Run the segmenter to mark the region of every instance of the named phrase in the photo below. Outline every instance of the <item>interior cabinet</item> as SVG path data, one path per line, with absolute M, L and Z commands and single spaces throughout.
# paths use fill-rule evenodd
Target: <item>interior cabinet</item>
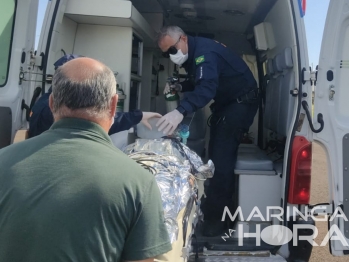
M 73 23 L 74 32 L 70 34 L 74 38 L 66 38 L 66 42 L 71 42 L 72 52 L 81 55 L 94 58 L 106 64 L 114 72 L 118 72 L 117 79 L 119 85 L 123 90 L 126 96 L 124 104 L 124 111 L 136 109 L 142 109 L 144 105 L 146 110 L 150 110 L 151 76 L 152 78 L 151 65 L 148 69 L 149 61 L 146 61 L 146 69 L 144 66 L 144 47 L 152 50 L 156 49 L 155 42 L 155 32 L 145 19 L 133 6 L 131 1 L 113 0 L 105 0 L 102 6 L 99 4 L 99 0 L 70 0 L 67 3 L 61 26 L 58 31 L 63 35 Z

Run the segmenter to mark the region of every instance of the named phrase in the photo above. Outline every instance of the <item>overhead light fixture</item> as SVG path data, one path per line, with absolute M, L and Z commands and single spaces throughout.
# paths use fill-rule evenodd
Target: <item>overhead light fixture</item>
M 194 11 L 195 7 L 194 2 L 191 0 L 180 0 L 179 3 L 179 7 L 182 9 L 193 9 Z
M 241 11 L 233 9 L 228 9 L 230 10 L 225 10 L 224 13 L 225 13 L 232 16 L 241 16 L 245 15 L 245 13 Z
M 189 19 L 193 19 L 197 17 L 197 13 L 196 10 L 192 9 L 187 9 L 183 10 L 183 15 L 184 17 Z

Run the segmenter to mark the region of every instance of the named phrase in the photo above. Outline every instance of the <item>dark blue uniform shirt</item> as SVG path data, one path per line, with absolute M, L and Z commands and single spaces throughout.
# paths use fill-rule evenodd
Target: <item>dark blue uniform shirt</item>
M 214 106 L 216 109 L 221 108 L 229 104 L 241 96 L 256 88 L 257 84 L 252 73 L 246 64 L 240 56 L 222 44 L 213 40 L 205 38 L 188 36 L 188 60 L 182 65 L 188 74 L 188 80 L 182 82 L 182 92 L 192 91 L 182 100 L 178 108 L 181 113 L 190 113 L 204 107 L 214 98 L 215 103 Z
M 34 105 L 31 111 L 31 113 L 29 121 L 29 129 L 28 134 L 29 138 L 36 136 L 42 133 L 50 128 L 54 121 L 54 119 L 51 111 L 49 107 L 49 97 L 51 92 L 48 92 L 41 96 L 38 100 Z
M 29 138 L 36 136 L 44 132 L 50 128 L 54 121 L 52 113 L 49 107 L 49 97 L 52 91 L 51 87 L 46 93 L 40 97 L 33 107 L 32 110 L 29 122 L 29 133 L 28 131 Z M 118 132 L 130 129 L 132 126 L 137 125 L 141 120 L 144 114 L 139 110 L 133 110 L 133 111 L 122 113 L 118 112 L 115 118 L 114 124 L 111 127 L 109 131 L 109 136 Z
M 123 131 L 127 130 L 136 125 L 142 120 L 143 115 L 142 111 L 138 110 L 133 110 L 129 112 L 118 112 L 114 123 L 111 127 L 108 134 L 110 135 Z

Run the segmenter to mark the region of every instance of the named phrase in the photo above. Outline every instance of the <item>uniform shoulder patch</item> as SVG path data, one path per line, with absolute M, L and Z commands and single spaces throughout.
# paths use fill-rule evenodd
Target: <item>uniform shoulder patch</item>
M 200 56 L 196 58 L 195 59 L 196 65 L 197 65 L 205 61 L 205 58 L 203 54 L 202 56 Z

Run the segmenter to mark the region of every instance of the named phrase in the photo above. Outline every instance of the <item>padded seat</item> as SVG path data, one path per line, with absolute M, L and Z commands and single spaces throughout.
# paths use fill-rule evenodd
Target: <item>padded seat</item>
M 246 215 L 251 214 L 252 210 L 257 206 L 264 218 L 267 218 L 267 207 L 272 206 L 278 206 L 280 202 L 281 188 L 281 184 L 282 180 L 275 168 L 273 163 L 269 158 L 264 151 L 260 150 L 257 146 L 248 144 L 241 144 L 239 148 L 235 172 L 238 178 L 238 204 L 241 208 L 242 214 Z M 260 218 L 252 216 L 251 221 L 260 221 Z
M 241 144 L 238 150 L 238 154 L 235 169 L 235 174 L 242 175 L 249 175 L 247 174 L 256 175 L 276 175 L 273 167 L 273 163 L 269 157 L 265 153 L 265 152 L 260 149 L 256 146 L 252 144 Z

